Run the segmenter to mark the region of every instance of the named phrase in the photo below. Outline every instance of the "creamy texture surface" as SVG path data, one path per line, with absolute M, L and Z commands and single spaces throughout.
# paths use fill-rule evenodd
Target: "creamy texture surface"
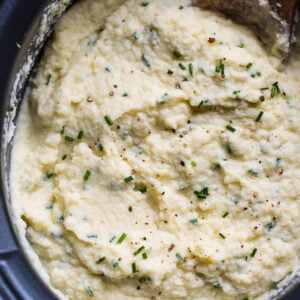
M 262 296 L 299 268 L 300 238 L 300 107 L 299 60 L 294 52 L 286 72 L 277 71 L 268 54 L 252 32 L 219 14 L 190 7 L 188 1 L 86 0 L 76 3 L 58 24 L 37 71 L 29 101 L 24 104 L 19 120 L 12 161 L 13 198 L 31 247 L 37 255 L 53 286 L 71 299 L 252 299 Z

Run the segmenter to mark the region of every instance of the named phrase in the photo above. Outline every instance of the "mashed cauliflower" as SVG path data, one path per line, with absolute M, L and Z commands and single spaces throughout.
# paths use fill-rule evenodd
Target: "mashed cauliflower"
M 295 52 L 286 72 L 279 72 L 273 65 L 274 61 L 251 31 L 226 19 L 223 15 L 189 6 L 189 0 L 86 0 L 77 2 L 57 25 L 37 70 L 29 100 L 23 104 L 13 151 L 12 168 L 13 197 L 26 230 L 26 237 L 48 275 L 51 285 L 69 299 L 252 299 L 263 296 L 299 268 L 300 238 L 300 105 L 299 60 Z

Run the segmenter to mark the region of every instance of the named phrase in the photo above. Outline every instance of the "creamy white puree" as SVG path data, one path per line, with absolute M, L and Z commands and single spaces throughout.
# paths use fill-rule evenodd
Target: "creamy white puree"
M 294 52 L 286 72 L 279 72 L 272 64 L 272 59 L 251 31 L 226 19 L 222 15 L 188 6 L 189 1 L 160 0 L 85 0 L 75 4 L 57 25 L 37 72 L 29 101 L 24 104 L 19 120 L 12 161 L 13 198 L 26 227 L 26 237 L 48 275 L 52 286 L 71 299 L 252 299 L 261 297 L 299 268 L 300 238 L 300 106 L 299 61 Z

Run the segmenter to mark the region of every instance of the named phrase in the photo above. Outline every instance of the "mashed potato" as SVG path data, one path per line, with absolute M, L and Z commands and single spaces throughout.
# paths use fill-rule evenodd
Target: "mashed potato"
M 286 72 L 279 72 L 259 41 L 251 31 L 226 19 L 223 15 L 190 7 L 187 0 L 84 0 L 75 4 L 58 24 L 37 71 L 29 101 L 24 103 L 19 120 L 12 161 L 13 198 L 26 227 L 26 237 L 48 275 L 52 286 L 71 299 L 253 299 L 264 295 L 299 267 L 300 239 L 300 107 L 299 60 L 295 52 Z

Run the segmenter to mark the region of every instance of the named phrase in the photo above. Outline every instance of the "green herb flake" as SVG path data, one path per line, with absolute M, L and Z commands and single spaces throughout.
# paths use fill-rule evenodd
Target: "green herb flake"
M 212 284 L 213 284 L 213 287 L 218 289 L 222 288 L 221 284 L 219 280 L 215 280 Z
M 106 258 L 105 256 L 100 258 L 96 261 L 96 264 L 99 264 L 103 262 Z
M 262 102 L 266 101 L 265 100 L 265 96 L 261 95 L 263 96 L 260 96 L 259 100 Z
M 226 239 L 225 235 L 222 233 L 217 234 L 223 239 Z
M 185 76 L 182 77 L 182 82 L 187 82 L 188 80 L 189 79 Z
M 232 132 L 235 132 L 236 130 L 236 128 L 235 128 L 229 124 L 226 126 L 226 129 Z
M 116 238 L 116 236 L 113 236 L 110 240 L 109 242 L 112 243 Z
M 196 218 L 194 219 L 189 220 L 189 223 L 193 225 L 197 225 L 198 223 L 198 219 Z
M 276 157 L 276 167 L 278 167 L 282 166 L 282 158 L 278 157 L 277 159 Z
M 143 62 L 147 67 L 151 67 L 151 62 L 149 57 L 148 57 L 144 52 L 141 57 Z
M 74 140 L 74 138 L 70 136 L 66 136 L 64 137 L 66 141 L 73 142 Z
M 145 248 L 146 247 L 142 246 L 136 250 L 133 254 L 135 256 L 136 256 L 144 250 Z
M 179 63 L 178 65 L 182 70 L 186 70 L 186 68 L 184 64 L 183 63 Z
M 217 163 L 215 164 L 213 164 L 211 168 L 213 171 L 217 171 L 221 169 L 221 165 Z
M 92 289 L 89 287 L 88 286 L 86 290 L 87 292 L 90 297 L 94 297 L 94 293 Z
M 146 252 L 145 251 L 142 255 L 142 257 L 145 261 L 148 257 L 148 256 Z
M 117 241 L 117 244 L 120 244 L 126 239 L 127 235 L 126 233 L 123 233 L 119 238 Z
M 177 8 L 180 10 L 184 9 L 185 8 L 181 5 Z
M 123 92 L 122 97 L 128 97 L 128 93 L 124 93 Z
M 193 64 L 191 63 L 190 62 L 188 66 L 189 68 L 189 73 L 192 77 L 193 75 Z
M 108 67 L 106 67 L 105 70 L 106 72 L 111 73 L 111 69 Z
M 250 64 L 249 62 L 246 66 L 246 69 L 250 69 L 253 65 L 254 64 L 250 62 Z
M 222 218 L 226 218 L 229 214 L 229 212 L 225 212 L 222 216 Z
M 131 176 L 129 176 L 124 179 L 125 183 L 129 183 L 135 179 Z
M 81 131 L 79 131 L 77 137 L 78 139 L 82 139 L 84 135 L 84 133 L 81 129 Z
M 52 171 L 48 170 L 45 175 L 46 177 L 46 179 L 51 179 L 54 175 L 54 173 Z
M 176 253 L 175 255 L 177 259 L 179 262 L 183 262 L 184 260 L 184 259 L 181 255 L 180 253 Z
M 255 120 L 256 122 L 260 122 L 261 119 L 264 113 L 263 111 L 260 111 L 257 116 Z
M 197 165 L 197 163 L 195 161 L 191 161 L 191 165 L 194 169 Z
M 90 170 L 86 170 L 85 175 L 84 173 L 83 179 L 84 181 L 88 181 L 89 178 L 91 174 L 91 171 Z
M 65 132 L 65 126 L 66 128 L 65 124 L 64 127 L 63 125 L 60 131 L 61 134 L 63 135 Z
M 67 154 L 64 154 L 61 159 L 63 160 L 63 161 L 67 159 Z
M 139 280 L 140 283 L 144 283 L 148 281 L 151 281 L 151 278 L 148 276 L 143 276 L 145 277 L 141 277 Z
M 273 84 L 271 88 L 271 98 L 273 98 L 278 94 L 280 94 L 280 89 L 278 85 L 278 82 L 277 82 L 273 83 Z
M 239 48 L 244 48 L 245 46 L 246 45 L 242 42 L 241 41 L 238 45 Z
M 203 189 L 199 191 L 195 190 L 194 193 L 197 197 L 197 198 L 202 200 L 206 199 L 209 194 L 208 191 L 208 187 L 204 187 Z
M 142 194 L 143 194 L 147 192 L 147 187 L 145 187 L 139 190 Z
M 246 172 L 248 172 L 248 174 L 257 176 L 259 174 L 259 170 L 254 169 L 250 169 Z
M 175 51 L 174 49 L 172 53 L 174 57 L 178 59 L 182 57 L 182 54 L 178 51 L 180 50 L 175 49 Z
M 132 266 L 132 273 L 136 273 L 137 271 L 136 263 L 132 263 L 131 268 Z
M 86 238 L 91 239 L 97 239 L 97 235 L 95 234 L 90 234 L 86 236 L 88 237 Z
M 255 256 L 257 252 L 257 248 L 254 248 L 251 253 L 250 256 L 253 257 Z
M 142 0 L 141 6 L 144 7 L 148 6 L 150 4 L 149 1 L 144 0 L 143 2 Z
M 105 115 L 104 120 L 105 118 L 106 123 L 110 126 L 111 126 L 113 125 L 113 121 L 109 115 Z
M 104 150 L 104 146 L 100 143 L 99 142 L 98 147 L 99 151 L 103 152 Z
M 46 77 L 46 82 L 45 83 L 47 87 L 49 84 L 50 84 L 52 76 L 52 74 L 48 74 Z
M 218 73 L 222 74 L 221 75 L 221 78 L 224 79 L 225 77 L 225 63 L 224 65 L 222 58 L 221 60 L 220 58 L 219 63 L 215 68 L 215 72 Z
M 115 269 L 119 268 L 119 263 L 115 261 L 112 262 L 112 267 Z

